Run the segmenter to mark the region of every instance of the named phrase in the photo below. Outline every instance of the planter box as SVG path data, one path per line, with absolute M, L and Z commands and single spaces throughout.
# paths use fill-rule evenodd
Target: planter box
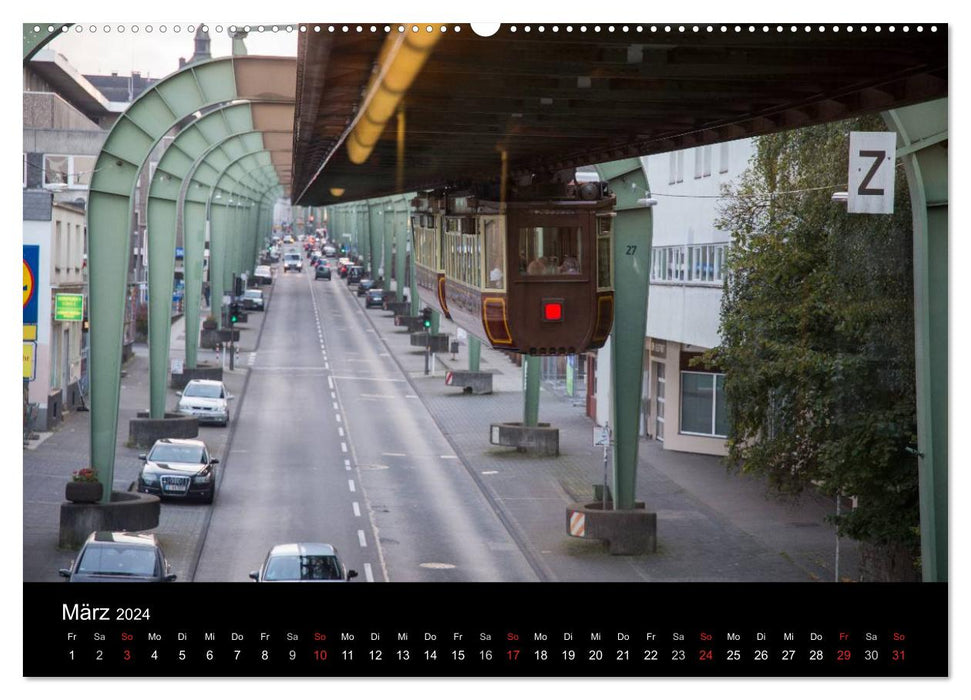
M 72 482 L 66 483 L 65 494 L 66 500 L 75 503 L 94 503 L 100 500 L 103 492 L 103 484 L 99 482 Z

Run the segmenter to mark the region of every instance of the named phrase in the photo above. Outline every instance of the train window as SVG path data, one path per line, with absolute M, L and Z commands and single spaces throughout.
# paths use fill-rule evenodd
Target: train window
M 580 274 L 582 270 L 582 251 L 581 247 L 582 229 L 573 227 L 565 227 L 548 226 L 523 228 L 519 229 L 520 273 L 527 276 L 573 274 Z
M 612 263 L 612 256 L 611 217 L 597 217 L 598 234 L 597 239 L 597 270 L 598 280 L 597 285 L 599 289 L 612 288 L 613 284 L 611 267 Z
M 485 242 L 485 267 L 487 271 L 487 281 L 486 286 L 491 289 L 500 289 L 504 288 L 505 266 L 504 237 L 500 227 L 498 217 L 483 221 L 483 235 Z

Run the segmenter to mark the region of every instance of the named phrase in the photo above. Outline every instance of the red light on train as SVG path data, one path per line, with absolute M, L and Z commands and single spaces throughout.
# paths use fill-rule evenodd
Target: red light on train
M 543 301 L 543 312 L 545 321 L 562 321 L 563 317 L 563 305 L 561 301 Z

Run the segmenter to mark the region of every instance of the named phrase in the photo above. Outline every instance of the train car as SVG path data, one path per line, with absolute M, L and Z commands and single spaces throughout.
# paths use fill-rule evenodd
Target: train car
M 423 211 L 425 225 L 421 241 L 439 241 L 433 277 L 430 266 L 417 276 L 421 300 L 438 308 L 460 326 L 489 343 L 494 348 L 535 355 L 575 354 L 601 347 L 610 333 L 613 316 L 612 236 L 611 227 L 615 199 L 600 182 L 572 183 L 515 188 L 508 202 L 500 202 L 470 194 L 451 193 L 432 196 L 436 205 Z M 431 251 L 416 254 L 416 268 L 418 259 L 431 260 Z
M 446 199 L 444 192 L 423 192 L 412 200 L 412 226 L 415 278 L 419 293 L 419 297 L 424 305 L 436 308 L 447 318 L 451 318 L 445 299 L 445 279 L 441 261 L 442 234 Z

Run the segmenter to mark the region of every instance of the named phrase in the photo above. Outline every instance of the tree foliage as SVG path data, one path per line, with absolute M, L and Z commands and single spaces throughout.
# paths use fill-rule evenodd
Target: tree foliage
M 795 495 L 810 487 L 858 498 L 858 506 L 838 519 L 840 533 L 872 544 L 916 547 L 918 526 L 912 252 L 912 222 L 907 186 L 902 170 L 898 167 L 894 215 L 849 215 L 843 205 L 831 201 L 832 192 L 846 189 L 849 131 L 885 131 L 880 120 L 873 117 L 780 133 L 760 138 L 748 170 L 727 192 L 717 225 L 733 235 L 727 259 L 728 277 L 721 312 L 722 345 L 706 357 L 726 372 L 725 387 L 730 414 L 729 465 L 766 476 L 779 493 Z

